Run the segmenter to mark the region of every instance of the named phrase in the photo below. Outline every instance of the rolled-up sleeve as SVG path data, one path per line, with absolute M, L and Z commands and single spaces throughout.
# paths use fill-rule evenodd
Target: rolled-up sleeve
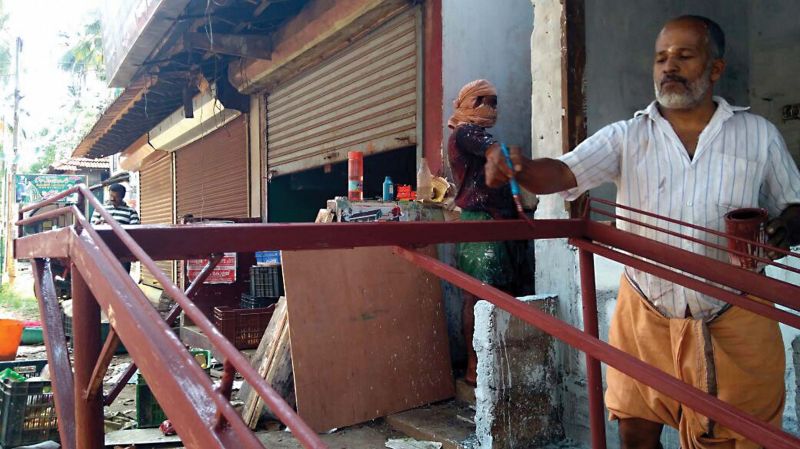
M 574 200 L 584 192 L 607 182 L 612 182 L 619 178 L 621 155 L 624 139 L 626 122 L 619 122 L 606 126 L 585 140 L 572 151 L 557 158 L 569 167 L 575 177 L 577 184 L 575 188 L 562 192 L 561 195 L 568 201 Z
M 773 135 L 770 141 L 767 154 L 768 158 L 765 168 L 764 177 L 761 189 L 762 206 L 767 208 L 770 216 L 777 216 L 788 206 L 794 204 L 800 204 L 800 172 L 790 154 L 782 137 L 777 129 L 772 126 L 771 130 Z

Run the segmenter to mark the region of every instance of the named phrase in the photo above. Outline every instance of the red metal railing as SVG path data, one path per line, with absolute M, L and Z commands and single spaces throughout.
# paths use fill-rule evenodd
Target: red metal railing
M 21 218 L 25 212 L 53 203 L 73 193 L 80 193 L 100 214 L 117 237 L 155 278 L 224 356 L 226 367 L 233 366 L 261 397 L 273 413 L 286 424 L 305 447 L 318 448 L 327 447 L 283 399 L 258 374 L 248 361 L 216 328 L 200 310 L 160 271 L 155 263 L 99 203 L 85 186 L 79 185 L 41 203 L 20 209 L 18 227 L 61 214 L 72 214 L 77 222 L 67 243 L 68 253 L 78 269 L 73 271 L 75 377 L 74 414 L 59 406 L 59 428 L 64 447 L 93 448 L 103 447 L 101 398 L 90 396 L 91 373 L 104 371 L 98 345 L 99 331 L 92 336 L 92 321 L 99 321 L 99 309 L 95 302 L 101 302 L 114 330 L 122 339 L 140 369 L 151 380 L 149 384 L 157 398 L 169 399 L 160 402 L 187 445 L 193 447 L 238 447 L 259 448 L 263 447 L 229 403 L 230 398 L 213 389 L 212 384 L 139 290 L 97 233 L 77 208 L 71 207 L 29 218 Z M 56 373 L 70 378 L 68 357 L 54 355 L 50 362 L 59 366 Z M 70 394 L 67 386 L 55 385 L 56 404 L 70 401 L 64 397 Z M 52 302 L 54 298 L 42 294 L 44 285 L 39 281 L 40 303 Z M 51 321 L 45 324 L 50 331 L 60 325 Z M 76 426 L 83 432 L 74 434 Z
M 77 216 L 73 229 L 52 231 L 18 239 L 14 244 L 17 258 L 72 257 L 84 278 L 96 271 L 132 288 L 136 287 L 117 262 L 117 258 L 136 258 L 146 266 L 226 358 L 228 379 L 232 368 L 238 369 L 306 447 L 322 447 L 317 437 L 269 387 L 180 290 L 158 270 L 153 259 L 180 259 L 230 251 L 251 251 L 261 249 L 316 249 L 367 246 L 394 246 L 397 255 L 469 292 L 492 303 L 566 343 L 586 353 L 593 448 L 605 448 L 605 430 L 600 363 L 606 363 L 767 448 L 800 448 L 800 440 L 776 427 L 763 422 L 599 340 L 593 254 L 614 260 L 800 329 L 800 319 L 796 314 L 751 300 L 736 290 L 768 300 L 797 312 L 800 308 L 799 287 L 587 219 L 539 220 L 530 225 L 520 220 L 497 222 L 276 225 L 260 224 L 121 227 L 104 213 L 111 228 L 94 230 L 76 208 L 61 212 Z M 566 238 L 579 249 L 584 326 L 582 331 L 538 310 L 439 261 L 408 248 L 416 246 L 444 242 L 529 239 Z M 213 447 L 251 447 L 240 419 L 227 405 L 225 396 L 216 392 L 210 396 L 216 407 L 215 413 L 207 413 L 205 401 L 195 401 L 156 385 L 153 393 L 169 405 L 164 410 L 173 420 L 187 447 L 212 447 L 208 442 L 197 440 L 198 435 L 210 435 L 219 440 Z M 154 374 L 153 363 L 171 359 L 176 351 L 188 356 L 179 342 L 168 337 L 137 332 L 136 326 L 120 318 L 112 324 L 123 341 L 142 336 L 138 344 L 158 353 L 154 356 L 136 347 L 130 348 L 132 357 L 148 377 Z M 132 291 L 116 291 L 95 277 L 83 280 L 107 311 L 133 320 L 147 318 L 145 308 L 153 309 Z M 598 209 L 594 204 L 603 204 L 728 238 L 725 234 L 595 199 L 590 205 L 591 211 L 640 225 L 643 221 Z M 207 384 L 208 380 L 195 373 L 170 371 L 164 374 L 185 379 L 182 385 Z M 665 228 L 647 224 L 652 230 L 722 250 L 726 249 Z M 218 417 L 225 417 L 238 441 L 225 437 Z M 798 273 L 798 269 L 762 258 L 762 262 Z M 75 409 L 84 414 L 79 403 L 87 401 L 87 395 L 75 396 Z M 795 258 L 799 255 L 763 245 L 767 249 Z M 208 429 L 191 428 L 198 421 L 215 425 Z M 69 399 L 61 399 L 59 418 L 68 407 Z M 40 305 L 52 308 L 50 301 L 40 293 Z M 201 416 L 205 419 L 183 419 L 177 414 Z M 19 220 L 18 225 L 37 221 L 37 217 Z M 86 194 L 84 186 L 64 193 L 61 197 L 76 191 Z M 40 292 L 47 281 L 39 275 Z M 167 329 L 163 321 L 159 320 L 158 330 Z M 46 321 L 53 313 L 42 309 Z M 110 293 L 112 298 L 100 298 L 99 293 Z M 103 212 L 95 199 L 92 204 Z

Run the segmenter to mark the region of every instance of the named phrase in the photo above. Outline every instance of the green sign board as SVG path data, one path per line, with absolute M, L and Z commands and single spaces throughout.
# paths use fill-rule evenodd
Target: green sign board
M 15 183 L 16 202 L 19 204 L 30 204 L 38 202 L 48 198 L 79 184 L 88 182 L 86 176 L 82 175 L 35 174 L 17 174 L 14 179 Z M 64 198 L 62 201 L 75 203 L 78 199 L 77 193 Z

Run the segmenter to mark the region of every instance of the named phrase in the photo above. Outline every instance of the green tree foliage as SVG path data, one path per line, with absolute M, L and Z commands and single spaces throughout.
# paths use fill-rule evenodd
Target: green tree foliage
M 102 48 L 101 22 L 98 13 L 94 12 L 88 16 L 84 26 L 77 32 L 61 32 L 60 36 L 65 40 L 68 48 L 58 62 L 59 69 L 72 75 L 72 83 L 66 86 L 70 98 L 69 102 L 61 107 L 62 113 L 51 123 L 41 126 L 35 137 L 37 142 L 36 149 L 37 161 L 25 170 L 32 173 L 45 173 L 53 163 L 67 158 L 113 99 L 113 91 L 105 86 L 104 62 Z
M 76 82 L 74 86 L 69 86 L 72 96 L 79 96 L 81 87 L 85 84 L 87 76 L 92 76 L 105 81 L 102 41 L 102 33 L 101 22 L 98 17 L 93 17 L 74 38 L 65 35 L 72 43 L 67 51 L 63 54 L 59 63 L 60 68 L 74 75 Z

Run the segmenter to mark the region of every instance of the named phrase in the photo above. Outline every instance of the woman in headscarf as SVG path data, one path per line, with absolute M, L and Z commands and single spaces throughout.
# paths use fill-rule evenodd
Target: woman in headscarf
M 489 81 L 481 79 L 466 84 L 460 91 L 454 103 L 454 112 L 447 124 L 452 131 L 448 141 L 448 156 L 457 190 L 455 202 L 461 209 L 461 221 L 467 221 L 518 218 L 509 185 L 498 188 L 491 188 L 486 185 L 484 169 L 486 151 L 499 144 L 487 130 L 495 125 L 497 114 L 497 91 Z M 457 245 L 457 265 L 460 270 L 483 282 L 516 296 L 532 293 L 533 276 L 527 257 L 527 241 L 461 243 Z M 474 305 L 478 299 L 463 290 L 464 306 L 462 317 L 467 349 L 467 368 L 464 380 L 473 386 L 476 382 L 477 359 L 472 343 L 474 327 Z

